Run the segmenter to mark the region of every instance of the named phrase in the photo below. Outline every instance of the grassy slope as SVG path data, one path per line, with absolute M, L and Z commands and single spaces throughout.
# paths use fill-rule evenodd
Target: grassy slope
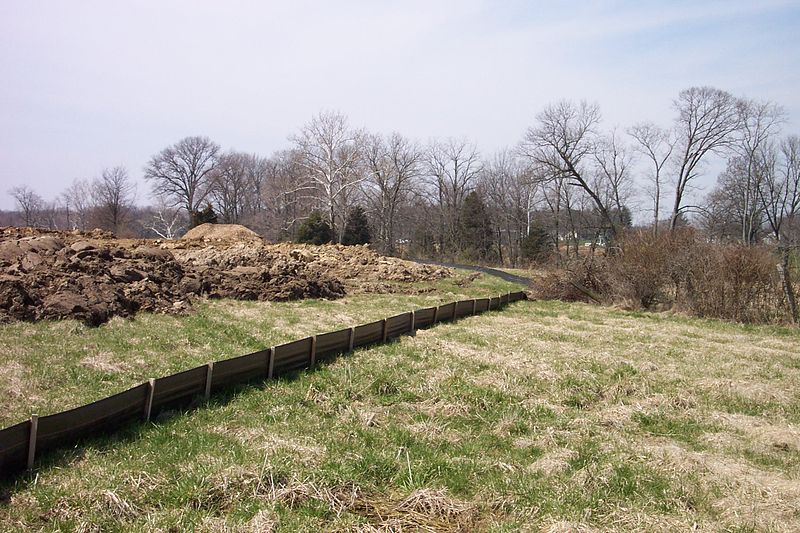
M 401 284 L 401 290 L 413 289 L 418 295 L 390 294 L 359 294 L 336 300 L 306 300 L 294 302 L 256 302 L 210 301 L 196 303 L 194 314 L 185 317 L 143 314 L 132 320 L 117 318 L 99 328 L 90 328 L 74 321 L 0 324 L 0 353 L 4 354 L 0 364 L 0 427 L 6 427 L 33 414 L 46 415 L 93 401 L 121 391 L 154 377 L 160 377 L 213 361 L 240 355 L 314 334 L 327 332 L 376 320 L 416 308 L 431 306 L 466 298 L 494 296 L 500 293 L 519 290 L 518 286 L 485 275 L 473 280 L 475 274 L 462 271 L 455 277 L 433 283 Z
M 9 488 L 9 500 L 0 507 L 0 529 L 101 527 L 110 530 L 196 529 L 203 530 L 268 530 L 277 523 L 285 531 L 372 530 L 379 527 L 511 531 L 522 529 L 580 530 L 601 529 L 645 530 L 706 529 L 783 531 L 800 528 L 800 356 L 798 331 L 632 313 L 553 302 L 520 302 L 505 310 L 438 326 L 384 346 L 359 351 L 312 372 L 260 386 L 242 388 L 190 414 L 131 429 L 119 436 L 54 456 L 32 476 Z M 219 303 L 228 315 L 261 320 L 269 304 Z M 161 348 L 142 338 L 141 350 Z

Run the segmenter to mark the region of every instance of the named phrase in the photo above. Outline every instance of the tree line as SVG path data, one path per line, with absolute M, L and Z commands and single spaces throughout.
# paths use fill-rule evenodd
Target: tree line
M 450 257 L 514 265 L 549 255 L 559 262 L 579 255 L 582 246 L 603 246 L 616 240 L 633 222 L 633 215 L 655 235 L 690 224 L 704 231 L 710 239 L 753 244 L 767 239 L 786 250 L 797 246 L 800 199 L 800 138 L 782 133 L 788 115 L 777 103 L 739 97 L 713 87 L 691 87 L 680 92 L 673 102 L 674 120 L 666 126 L 644 121 L 627 128 L 602 129 L 600 107 L 586 102 L 561 101 L 544 107 L 516 145 L 485 157 L 468 139 L 437 139 L 423 144 L 397 133 L 379 134 L 352 127 L 343 113 L 320 112 L 289 138 L 290 146 L 267 157 L 223 149 L 208 137 L 187 137 L 153 155 L 142 170 L 154 202 L 145 208 L 136 206 L 137 194 L 128 170 L 122 167 L 106 168 L 94 179 L 75 180 L 54 202 L 46 202 L 27 185 L 10 190 L 18 205 L 17 223 L 65 229 L 103 228 L 124 235 L 172 238 L 204 220 L 244 224 L 271 240 L 370 242 L 384 253 Z M 698 181 L 714 158 L 726 162 L 713 189 L 703 196 L 697 190 Z

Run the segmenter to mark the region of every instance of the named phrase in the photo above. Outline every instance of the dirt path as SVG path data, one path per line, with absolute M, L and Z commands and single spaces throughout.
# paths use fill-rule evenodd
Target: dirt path
M 414 262 L 426 265 L 432 265 L 444 267 L 477 271 L 501 278 L 506 281 L 519 284 L 527 287 L 530 286 L 533 281 L 532 279 L 512 274 L 493 268 L 475 265 L 468 265 L 462 264 L 419 259 L 413 259 Z

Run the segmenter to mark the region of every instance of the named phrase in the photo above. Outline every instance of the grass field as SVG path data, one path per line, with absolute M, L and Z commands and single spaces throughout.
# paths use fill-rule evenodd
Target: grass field
M 241 387 L 195 411 L 126 430 L 114 438 L 99 439 L 48 457 L 33 474 L 1 488 L 0 530 L 225 531 L 519 531 L 665 530 L 800 531 L 800 331 L 773 327 L 756 327 L 556 302 L 518 302 L 503 310 L 440 325 L 383 346 L 360 350 L 310 372 L 256 386 Z M 214 302 L 201 306 L 197 315 L 180 318 L 149 316 L 88 331 L 69 323 L 3 326 L 2 342 L 27 351 L 26 332 L 42 346 L 63 346 L 51 362 L 37 362 L 18 379 L 29 386 L 64 374 L 60 387 L 37 389 L 42 398 L 55 394 L 82 402 L 112 386 L 92 384 L 99 371 L 112 385 L 201 363 L 210 349 L 222 356 L 423 305 L 458 298 L 482 290 L 499 293 L 497 282 L 485 280 L 435 296 L 358 296 L 337 302 L 266 303 Z M 87 369 L 82 359 L 102 355 L 106 371 Z M 17 399 L 5 410 L 21 412 Z M 90 353 L 73 353 L 80 342 Z M 42 408 L 59 404 L 40 399 Z
M 199 301 L 195 306 L 196 312 L 188 316 L 141 314 L 134 320 L 116 318 L 102 327 L 92 328 L 74 321 L 52 321 L 0 325 L 0 353 L 4 354 L 0 364 L 0 427 L 5 427 L 28 417 L 33 413 L 46 415 L 90 402 L 121 391 L 154 377 L 160 377 L 213 361 L 240 355 L 311 335 L 331 331 L 372 321 L 416 308 L 431 306 L 467 298 L 495 296 L 501 292 L 518 291 L 520 287 L 489 276 L 477 276 L 473 273 L 461 271 L 451 278 L 430 283 L 398 284 L 401 290 L 413 290 L 414 294 L 359 294 L 336 300 L 306 300 L 291 302 Z

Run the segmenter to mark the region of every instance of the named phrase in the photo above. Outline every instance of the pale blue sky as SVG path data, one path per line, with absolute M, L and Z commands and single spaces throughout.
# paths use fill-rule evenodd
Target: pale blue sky
M 484 155 L 517 142 L 542 106 L 562 98 L 586 99 L 600 104 L 606 127 L 625 126 L 647 118 L 668 125 L 672 118 L 671 101 L 681 89 L 694 85 L 714 85 L 738 95 L 777 101 L 791 114 L 785 130 L 800 134 L 800 3 L 783 1 L 701 1 L 493 2 L 476 0 L 387 2 L 371 0 L 326 2 L 60 1 L 2 0 L 0 14 L 0 209 L 14 206 L 6 190 L 26 183 L 50 200 L 76 178 L 97 176 L 104 167 L 124 164 L 138 179 L 149 156 L 186 135 L 207 135 L 225 147 L 265 154 L 289 146 L 287 138 L 320 109 L 336 109 L 349 115 L 352 125 L 385 132 L 395 130 L 424 142 L 432 137 L 463 136 L 475 140 Z M 147 187 L 141 185 L 139 201 L 147 201 Z

